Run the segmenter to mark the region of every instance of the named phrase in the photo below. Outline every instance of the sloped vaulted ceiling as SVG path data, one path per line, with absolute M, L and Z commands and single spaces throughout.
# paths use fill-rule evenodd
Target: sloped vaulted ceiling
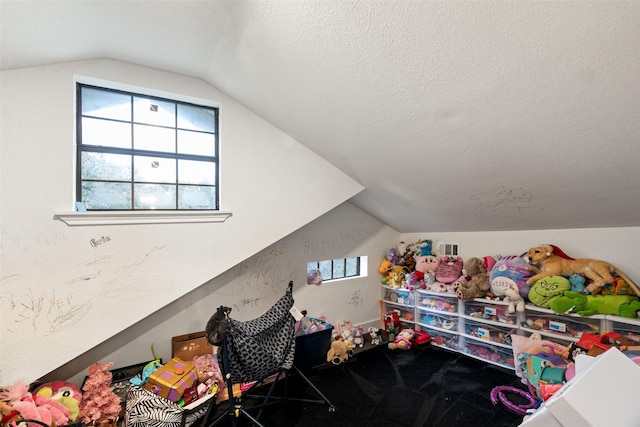
M 279 1 L 261 2 L 249 1 L 2 1 L 1 11 L 2 69 L 81 59 L 108 57 L 200 77 L 210 82 L 341 169 L 367 188 L 351 202 L 400 231 L 464 231 L 626 226 L 640 226 L 640 142 L 640 2 L 581 2 Z

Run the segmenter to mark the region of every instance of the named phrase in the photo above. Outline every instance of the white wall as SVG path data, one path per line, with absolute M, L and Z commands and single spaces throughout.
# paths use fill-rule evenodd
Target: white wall
M 233 308 L 231 315 L 238 320 L 251 319 L 264 312 L 282 295 L 289 280 L 293 280 L 295 305 L 300 310 L 307 310 L 310 316 L 325 316 L 332 324 L 347 318 L 355 324 L 378 323 L 379 316 L 380 280 L 378 265 L 390 243 L 396 240 L 398 233 L 349 203 L 345 203 L 165 307 L 44 377 L 43 381 L 66 379 L 81 385 L 88 366 L 97 361 L 105 362 L 114 361 L 116 368 L 139 363 L 152 359 L 151 346 L 152 342 L 163 361 L 171 358 L 170 340 L 172 336 L 203 330 L 209 318 L 218 306 L 225 305 Z M 372 260 L 368 264 L 367 277 L 324 283 L 320 286 L 306 285 L 306 266 L 308 261 L 312 261 L 351 256 L 367 256 Z
M 635 283 L 640 284 L 640 244 L 640 227 L 625 227 L 617 228 L 542 230 L 485 232 L 465 233 L 444 233 L 430 232 L 401 234 L 400 239 L 409 242 L 416 241 L 421 238 L 433 240 L 435 250 L 439 243 L 459 243 L 460 254 L 463 258 L 502 255 L 520 255 L 524 253 L 531 247 L 543 244 L 552 244 L 560 248 L 568 255 L 574 258 L 592 258 L 604 260 L 615 265 L 627 274 Z
M 1 100 L 0 245 L 0 301 L 1 305 L 0 384 L 7 384 L 19 379 L 30 382 L 68 362 L 176 300 L 342 203 L 362 190 L 362 186 L 285 134 L 202 80 L 112 60 L 91 60 L 4 71 L 0 75 Z M 221 162 L 221 210 L 232 212 L 233 216 L 222 224 L 164 224 L 70 227 L 52 218 L 56 212 L 72 210 L 74 195 L 74 75 L 99 79 L 217 102 L 220 106 Z M 90 240 L 108 237 L 108 241 L 94 248 Z M 251 314 L 253 307 L 248 305 L 245 312 Z

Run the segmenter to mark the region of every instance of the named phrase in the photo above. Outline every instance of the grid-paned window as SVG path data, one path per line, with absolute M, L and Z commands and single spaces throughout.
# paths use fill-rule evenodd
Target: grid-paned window
M 87 210 L 218 210 L 219 203 L 218 108 L 194 104 L 77 83 L 77 172 L 76 201 L 81 203 Z
M 350 258 L 344 258 L 309 262 L 307 266 L 307 271 L 312 271 L 319 270 L 323 281 L 361 276 L 360 271 L 361 264 L 360 257 L 352 257 Z

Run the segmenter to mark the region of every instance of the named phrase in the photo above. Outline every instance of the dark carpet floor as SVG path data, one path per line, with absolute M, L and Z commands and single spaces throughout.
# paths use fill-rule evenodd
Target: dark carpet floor
M 505 369 L 452 352 L 429 346 L 403 351 L 398 350 L 392 351 L 382 346 L 358 354 L 343 365 L 323 365 L 305 372 L 306 376 L 328 399 L 337 409 L 331 413 L 326 405 L 317 405 L 291 401 L 268 408 L 261 414 L 260 421 L 266 426 L 291 427 L 295 426 L 322 427 L 432 426 L 443 427 L 504 427 L 519 426 L 523 417 L 508 410 L 502 404 L 492 405 L 489 392 L 495 387 L 504 385 L 524 387 L 512 371 Z M 307 385 L 299 375 L 291 375 L 287 383 L 290 397 L 316 398 L 312 388 Z M 222 402 L 217 412 L 224 414 L 228 404 Z M 251 425 L 240 417 L 237 426 Z M 243 407 L 249 408 L 253 402 L 248 400 L 243 403 Z

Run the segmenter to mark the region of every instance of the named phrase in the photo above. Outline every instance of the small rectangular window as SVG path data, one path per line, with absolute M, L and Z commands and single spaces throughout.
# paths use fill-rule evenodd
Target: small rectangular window
M 76 202 L 80 202 L 89 210 L 219 210 L 218 108 L 77 83 L 77 163 Z
M 350 258 L 342 258 L 327 260 L 309 262 L 307 265 L 308 279 L 308 283 L 315 284 L 313 281 L 327 281 L 361 276 L 361 268 L 364 263 L 360 261 L 362 257 L 352 257 Z

